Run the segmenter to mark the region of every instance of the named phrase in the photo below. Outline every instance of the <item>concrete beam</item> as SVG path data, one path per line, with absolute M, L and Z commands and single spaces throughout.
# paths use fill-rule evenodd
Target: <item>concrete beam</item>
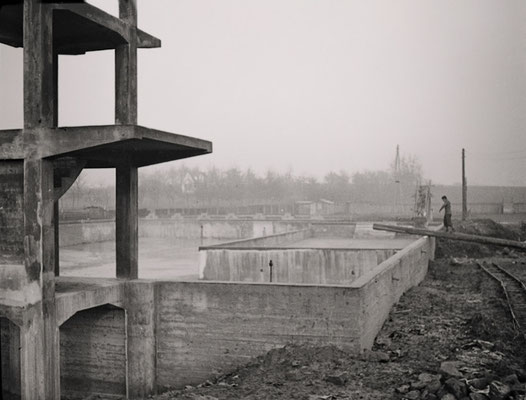
M 0 131 L 0 159 L 13 160 L 18 160 L 30 157 L 53 158 L 64 156 L 81 158 L 87 161 L 99 159 L 107 167 L 116 167 L 116 152 L 121 155 L 132 154 L 138 161 L 138 166 L 148 165 L 166 161 L 179 159 L 212 152 L 212 143 L 208 141 L 177 134 L 170 133 L 135 125 L 109 125 L 103 126 L 44 128 Z M 143 145 L 128 146 L 126 142 L 131 143 L 131 141 L 143 141 Z
M 113 279 L 99 278 L 85 278 L 61 277 L 56 279 L 56 301 L 57 325 L 60 326 L 75 314 L 80 311 L 108 304 L 123 308 L 124 291 L 122 281 Z
M 161 47 L 161 40 L 139 29 L 137 29 L 137 47 L 140 48 L 157 48 Z
M 53 9 L 54 25 L 53 45 L 57 54 L 77 55 L 92 51 L 114 49 L 119 45 L 130 42 L 129 31 L 126 22 L 103 11 L 87 3 L 66 3 L 48 4 Z M 22 4 L 11 4 L 0 7 L 0 42 L 15 47 L 23 47 L 23 37 Z M 161 41 L 155 37 L 137 29 L 137 47 L 142 48 L 151 48 L 160 47 Z
M 88 3 L 55 3 L 53 6 L 53 10 L 59 10 L 68 11 L 96 24 L 99 25 L 99 30 L 102 29 L 114 32 L 120 36 L 123 41 L 128 41 L 128 31 L 126 22 Z
M 5 318 L 9 320 L 19 327 L 22 327 L 24 323 L 23 315 L 26 307 L 25 303 L 18 301 L 7 301 L 2 299 L 0 306 L 0 318 Z

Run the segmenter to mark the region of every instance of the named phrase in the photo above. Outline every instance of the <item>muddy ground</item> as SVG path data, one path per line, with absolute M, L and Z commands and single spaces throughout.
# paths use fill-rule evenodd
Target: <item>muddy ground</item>
M 512 266 L 518 273 L 526 268 L 526 255 L 507 249 L 442 241 L 437 246 L 438 259 L 431 263 L 428 275 L 422 284 L 408 291 L 394 307 L 377 338 L 372 351 L 358 356 L 333 346 L 317 347 L 305 345 L 291 345 L 271 351 L 248 364 L 213 381 L 204 382 L 200 387 L 191 387 L 153 397 L 158 400 L 177 399 L 303 399 L 307 400 L 328 399 L 435 399 L 450 400 L 461 399 L 484 400 L 525 399 L 526 387 L 526 343 L 511 322 L 508 309 L 498 284 L 486 276 L 476 264 L 477 258 L 484 257 Z M 513 239 L 519 233 L 486 220 L 457 225 L 457 230 Z

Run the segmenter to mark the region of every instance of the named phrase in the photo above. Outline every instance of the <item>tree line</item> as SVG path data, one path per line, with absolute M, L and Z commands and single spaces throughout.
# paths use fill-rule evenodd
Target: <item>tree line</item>
M 282 173 L 270 170 L 260 176 L 251 169 L 230 168 L 226 169 L 214 168 L 207 169 L 189 168 L 183 165 L 154 173 L 139 173 L 139 206 L 143 208 L 205 207 L 216 206 L 289 203 L 300 201 L 315 201 L 324 199 L 336 202 L 371 202 L 377 204 L 391 204 L 396 198 L 402 203 L 411 203 L 414 199 L 416 187 L 422 180 L 422 168 L 420 163 L 415 157 L 402 157 L 398 168 L 394 164 L 386 171 L 362 171 L 351 174 L 343 170 L 329 172 L 321 179 L 303 175 L 296 175 L 289 171 Z M 85 183 L 81 175 L 77 181 L 61 200 L 61 208 L 66 209 L 94 206 L 109 209 L 115 208 L 115 186 L 92 187 Z

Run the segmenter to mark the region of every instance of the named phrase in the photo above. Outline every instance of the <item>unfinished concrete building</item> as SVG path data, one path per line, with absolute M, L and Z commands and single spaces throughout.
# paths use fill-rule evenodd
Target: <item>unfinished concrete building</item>
M 105 398 L 139 399 L 173 387 L 197 384 L 248 361 L 252 357 L 294 341 L 337 345 L 358 352 L 370 347 L 393 305 L 407 289 L 419 283 L 426 274 L 429 259 L 433 257 L 434 241 L 426 236 L 401 249 L 360 252 L 334 248 L 280 248 L 284 236 L 265 237 L 262 241 L 242 243 L 241 249 L 224 246 L 203 251 L 203 274 L 216 273 L 207 281 L 137 280 L 138 276 L 138 167 L 209 153 L 213 150 L 210 142 L 137 126 L 137 48 L 160 47 L 160 41 L 137 28 L 136 0 L 119 0 L 119 19 L 85 3 L 66 3 L 23 0 L 0 6 L 0 42 L 24 49 L 24 128 L 0 132 L 0 392 L 3 398 L 32 399 L 86 398 L 95 394 Z M 81 278 L 60 276 L 58 249 L 58 201 L 83 168 L 116 168 L 116 278 Z M 76 54 L 105 49 L 115 49 L 115 126 L 58 127 L 57 102 L 58 59 L 61 54 Z M 280 282 L 265 279 L 261 265 L 268 265 L 268 257 L 290 258 L 293 270 L 275 270 Z M 309 239 L 309 231 L 287 232 L 285 239 Z M 357 225 L 346 237 L 356 237 Z
M 138 278 L 138 216 L 138 167 L 209 153 L 212 147 L 210 142 L 137 126 L 137 48 L 160 48 L 160 40 L 138 29 L 136 0 L 119 0 L 119 19 L 84 2 L 52 2 L 40 0 L 3 1 L 0 7 L 0 42 L 15 47 L 23 47 L 24 129 L 0 131 L 0 313 L 1 349 L 0 391 L 4 398 L 43 399 L 59 399 L 61 390 L 65 393 L 99 391 L 136 398 L 151 392 L 152 385 L 144 372 L 146 366 L 152 363 L 152 353 L 146 350 L 153 334 L 144 328 L 149 306 L 146 302 L 138 308 L 124 301 L 123 282 Z M 58 201 L 84 168 L 116 168 L 116 277 L 121 279 L 112 283 L 61 282 L 58 278 Z M 58 61 L 60 55 L 81 55 L 87 52 L 115 49 L 115 126 L 58 127 Z M 104 328 L 104 318 L 112 318 L 117 333 L 126 332 L 126 340 L 120 335 L 117 344 L 100 349 L 100 353 L 120 360 L 123 368 L 118 370 L 103 360 L 91 366 L 82 347 L 89 342 L 83 335 L 107 335 L 110 344 L 111 329 Z M 69 341 L 74 343 L 69 352 L 60 351 Z M 68 327 L 69 319 L 76 314 L 81 316 Z

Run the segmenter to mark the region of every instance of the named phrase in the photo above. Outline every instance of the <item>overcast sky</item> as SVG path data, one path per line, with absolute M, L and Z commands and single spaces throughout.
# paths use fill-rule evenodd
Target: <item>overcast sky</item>
M 183 161 L 187 166 L 250 167 L 261 174 L 270 169 L 322 177 L 330 170 L 354 171 L 389 168 L 399 143 L 402 155 L 414 155 L 421 160 L 425 176 L 437 183 L 460 183 L 462 146 L 466 148 L 468 184 L 526 185 L 526 2 L 520 0 L 220 0 L 138 0 L 140 28 L 162 39 L 162 48 L 139 51 L 139 124 L 150 127 L 213 141 L 214 154 Z M 114 60 L 113 51 L 60 58 L 60 124 L 64 126 L 114 123 Z M 0 46 L 0 128 L 22 127 L 22 50 Z M 92 0 L 95 4 L 115 14 L 117 0 Z

